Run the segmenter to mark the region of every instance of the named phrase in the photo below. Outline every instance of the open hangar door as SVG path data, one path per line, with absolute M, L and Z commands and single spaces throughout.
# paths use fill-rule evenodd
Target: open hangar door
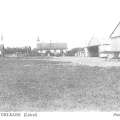
M 89 57 L 99 57 L 99 46 L 90 46 L 87 48 L 88 50 Z

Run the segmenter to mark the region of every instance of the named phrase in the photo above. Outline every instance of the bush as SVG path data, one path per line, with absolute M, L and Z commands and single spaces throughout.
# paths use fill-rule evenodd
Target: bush
M 66 52 L 66 56 L 75 56 L 75 53 L 80 50 L 83 50 L 83 48 L 81 48 L 77 47 L 79 48 L 74 48 Z

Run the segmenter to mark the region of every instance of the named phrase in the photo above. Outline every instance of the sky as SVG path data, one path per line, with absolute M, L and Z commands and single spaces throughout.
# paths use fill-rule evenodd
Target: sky
M 3 35 L 3 42 L 6 48 L 7 47 L 17 47 L 30 46 L 33 48 L 37 47 L 36 46 L 36 41 L 39 36 L 40 42 L 50 42 L 50 40 L 53 42 L 59 42 L 59 43 L 63 42 L 67 43 L 69 49 L 76 47 L 83 47 L 87 45 L 92 37 L 94 37 L 98 39 L 99 40 L 105 38 L 103 39 L 108 39 L 110 35 L 120 20 L 120 1 L 118 0 L 0 0 L 0 35 L 4 34 Z

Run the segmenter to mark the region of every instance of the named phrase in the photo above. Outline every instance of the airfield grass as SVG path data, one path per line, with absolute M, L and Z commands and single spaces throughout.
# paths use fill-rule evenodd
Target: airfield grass
M 81 66 L 81 65 L 74 66 L 70 63 L 64 62 L 52 61 L 42 58 L 35 59 L 33 58 L 1 58 L 0 61 L 0 111 L 37 111 L 35 112 L 44 111 L 120 111 L 120 67 L 109 67 L 105 68 L 99 67 Z

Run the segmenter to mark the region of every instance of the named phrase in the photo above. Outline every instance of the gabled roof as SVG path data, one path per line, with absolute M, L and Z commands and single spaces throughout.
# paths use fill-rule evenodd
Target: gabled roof
M 95 38 L 93 36 L 88 45 L 88 47 L 91 46 L 95 46 L 100 45 L 100 42 Z
M 67 43 L 37 43 L 37 49 L 42 50 L 60 50 L 65 49 L 63 50 L 67 49 Z
M 120 22 L 119 22 L 114 30 L 110 36 L 110 38 L 120 37 Z

